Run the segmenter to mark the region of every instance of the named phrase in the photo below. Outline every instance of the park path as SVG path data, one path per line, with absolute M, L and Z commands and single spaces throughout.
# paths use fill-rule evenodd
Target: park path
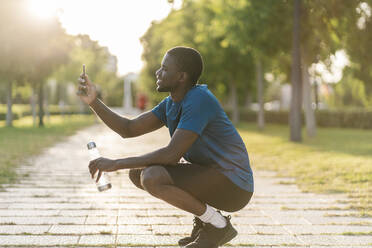
M 0 247 L 174 247 L 178 239 L 191 231 L 192 216 L 158 200 L 130 184 L 126 170 L 109 174 L 114 188 L 106 192 L 99 193 L 89 176 L 87 168 L 88 162 L 87 142 L 93 139 L 104 157 L 115 158 L 131 156 L 153 150 L 169 142 L 168 130 L 164 129 L 134 139 L 123 139 L 100 123 L 86 129 L 46 150 L 40 155 L 29 160 L 27 164 L 20 166 L 17 170 L 20 176 L 19 182 L 11 185 L 6 185 L 0 195 Z M 301 192 L 292 182 L 291 178 L 276 178 L 275 173 L 255 171 L 255 184 L 256 191 L 251 203 L 242 210 L 232 215 L 232 222 L 239 232 L 238 236 L 226 246 L 231 247 L 312 247 L 321 248 L 372 247 L 372 218 L 351 217 L 358 212 L 350 210 L 348 199 L 342 195 L 321 195 Z

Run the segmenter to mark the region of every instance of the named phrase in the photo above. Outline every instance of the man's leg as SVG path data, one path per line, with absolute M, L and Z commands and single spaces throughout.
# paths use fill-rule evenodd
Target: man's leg
M 201 202 L 193 196 L 187 192 L 175 186 L 173 181 L 171 177 L 165 168 L 161 166 L 152 166 L 144 169 L 141 174 L 141 184 L 145 190 L 155 197 L 161 199 L 174 206 L 178 208 L 193 214 L 197 216 L 200 216 L 204 214 L 206 210 L 206 204 Z
M 212 208 L 199 200 L 189 193 L 181 188 L 176 186 L 167 169 L 162 166 L 152 166 L 142 170 L 140 178 L 140 184 L 138 181 L 139 170 L 130 170 L 130 178 L 136 186 L 147 191 L 152 195 L 167 202 L 176 207 L 191 213 L 198 217 L 202 221 L 206 223 L 205 230 L 200 229 L 200 235 L 193 237 L 187 243 L 192 242 L 187 247 L 193 247 L 214 248 L 227 242 L 236 236 L 237 232 L 232 226 L 228 218 L 223 216 Z M 193 183 L 200 184 L 200 179 L 202 179 L 203 183 L 207 182 L 207 186 L 210 179 L 210 172 L 207 173 L 204 173 L 207 178 L 203 176 L 200 178 L 190 177 L 190 175 L 185 175 L 188 179 L 186 180 L 192 180 Z M 198 168 L 197 170 L 198 174 L 202 173 Z M 218 183 L 223 181 L 217 179 Z M 197 187 L 196 191 L 201 189 Z M 202 235 L 203 230 L 205 233 Z M 193 190 L 190 191 L 195 193 Z
M 144 190 L 143 186 L 141 184 L 141 174 L 143 169 L 130 169 L 129 172 L 129 178 L 136 187 L 140 189 Z

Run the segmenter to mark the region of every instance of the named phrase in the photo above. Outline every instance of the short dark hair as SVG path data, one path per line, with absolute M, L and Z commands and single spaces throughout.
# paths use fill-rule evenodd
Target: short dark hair
M 178 66 L 180 70 L 187 73 L 193 85 L 197 83 L 202 73 L 203 69 L 203 62 L 201 54 L 195 49 L 189 47 L 179 46 L 171 49 L 167 51 L 167 54 L 174 56 L 175 59 Z

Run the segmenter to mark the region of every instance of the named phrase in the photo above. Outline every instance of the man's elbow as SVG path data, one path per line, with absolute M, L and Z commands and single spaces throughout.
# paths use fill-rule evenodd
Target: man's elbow
M 177 152 L 167 147 L 167 148 L 164 149 L 165 159 L 165 164 L 169 165 L 173 165 L 178 163 L 182 157 L 182 154 L 180 154 Z
M 119 133 L 119 135 L 123 138 L 129 138 L 137 136 L 135 135 L 134 134 L 131 127 L 131 120 L 126 120 L 126 123 L 123 123 L 122 127 Z

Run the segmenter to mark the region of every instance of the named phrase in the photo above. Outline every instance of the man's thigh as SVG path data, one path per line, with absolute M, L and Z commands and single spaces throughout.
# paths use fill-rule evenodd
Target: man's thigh
M 186 191 L 204 203 L 206 203 L 218 209 L 230 212 L 234 212 L 244 207 L 249 201 L 253 193 L 244 190 L 238 187 L 219 171 L 213 168 L 194 164 L 179 164 L 174 166 L 164 166 L 173 180 L 174 185 Z

